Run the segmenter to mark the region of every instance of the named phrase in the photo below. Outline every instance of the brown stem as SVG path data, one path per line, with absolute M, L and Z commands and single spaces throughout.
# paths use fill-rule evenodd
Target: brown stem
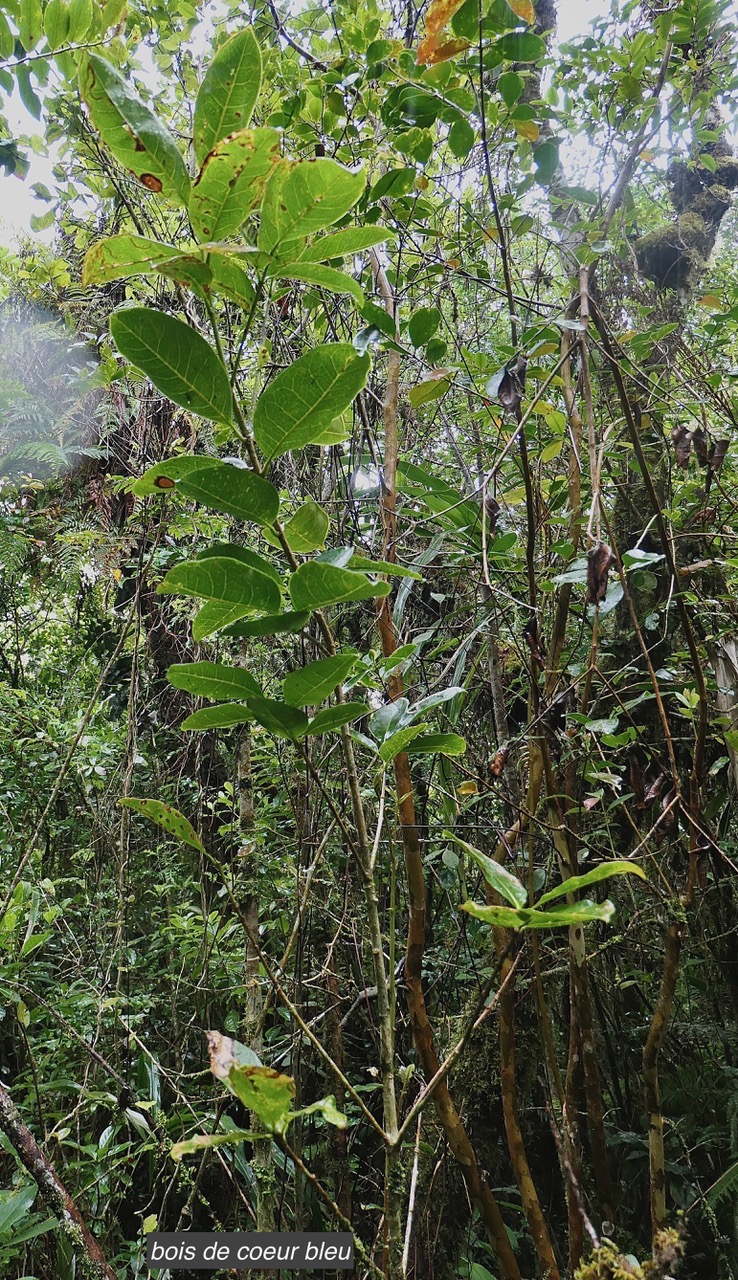
M 58 1217 L 61 1228 L 69 1239 L 75 1251 L 80 1275 L 85 1280 L 116 1280 L 116 1274 L 108 1263 L 99 1245 L 90 1232 L 78 1208 L 23 1120 L 5 1087 L 0 1082 L 0 1127 L 7 1137 L 22 1163 L 36 1182 L 42 1199 L 47 1208 Z
M 648 1120 L 649 1146 L 649 1185 L 652 1229 L 652 1238 L 666 1224 L 666 1187 L 664 1149 L 664 1125 L 661 1107 L 658 1067 L 659 1056 L 668 1028 L 679 966 L 684 930 L 683 921 L 673 920 L 667 930 L 663 972 L 659 994 L 643 1051 L 644 1097 Z

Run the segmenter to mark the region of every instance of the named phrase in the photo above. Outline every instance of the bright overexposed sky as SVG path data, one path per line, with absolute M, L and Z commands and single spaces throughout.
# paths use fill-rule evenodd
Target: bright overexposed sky
M 53 228 L 40 232 L 31 232 L 31 216 L 44 214 L 49 206 L 44 200 L 36 198 L 31 188 L 36 183 L 41 183 L 53 190 L 54 184 L 52 170 L 55 158 L 35 154 L 27 148 L 30 170 L 24 182 L 15 176 L 8 177 L 0 173 L 0 245 L 14 247 L 19 234 L 29 234 L 41 238 L 48 243 L 53 237 Z M 579 34 L 584 34 L 590 22 L 609 12 L 609 0 L 559 0 L 558 13 L 558 38 L 562 43 Z M 16 92 L 9 101 L 0 102 L 0 109 L 6 117 L 12 133 L 31 135 L 40 133 L 40 127 L 25 109 Z

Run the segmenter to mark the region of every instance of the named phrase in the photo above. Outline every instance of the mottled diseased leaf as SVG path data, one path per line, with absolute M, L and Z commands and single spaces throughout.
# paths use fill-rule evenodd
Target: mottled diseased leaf
M 571 877 L 541 896 L 536 903 L 536 907 L 540 908 L 549 902 L 571 893 L 576 893 L 581 890 L 614 877 L 626 875 L 634 875 L 647 882 L 647 876 L 643 869 L 635 863 L 623 860 L 613 860 L 604 863 L 590 871 L 578 876 Z
M 473 916 L 493 926 L 512 929 L 534 929 L 564 927 L 598 921 L 610 922 L 615 914 L 614 904 L 608 900 L 600 904 L 586 899 L 578 903 L 564 905 L 552 910 L 540 911 L 533 908 L 522 908 L 486 906 L 470 902 L 463 903 L 461 909 Z
M 217 144 L 231 134 L 244 129 L 249 123 L 261 87 L 262 67 L 260 48 L 252 27 L 248 26 L 233 36 L 220 48 L 211 62 L 198 92 L 194 115 L 194 146 L 197 160 L 200 165 Z
M 138 496 L 166 495 L 176 488 L 178 482 L 187 474 L 209 466 L 217 467 L 220 459 L 203 455 L 178 455 L 153 465 L 132 485 L 132 492 Z
M 185 1155 L 192 1154 L 202 1150 L 237 1144 L 247 1141 L 251 1142 L 265 1135 L 249 1130 L 234 1129 L 224 1133 L 196 1135 L 191 1138 L 173 1144 L 169 1155 L 175 1162 L 179 1162 Z
M 295 707 L 319 704 L 342 683 L 353 669 L 359 656 L 355 653 L 334 655 L 311 663 L 288 674 L 283 681 L 283 695 L 286 702 Z
M 195 233 L 201 241 L 224 239 L 236 232 L 263 196 L 267 181 L 279 159 L 280 134 L 273 128 L 242 129 L 222 139 L 206 157 L 200 173 L 193 186 L 189 204 L 189 211 Z
M 126 797 L 118 801 L 120 805 L 131 809 L 152 821 L 183 842 L 204 853 L 204 847 L 196 832 L 188 820 L 176 809 L 169 805 L 154 799 L 145 799 L 130 797 Z
M 587 553 L 587 586 L 586 603 L 594 605 L 605 601 L 607 595 L 609 570 L 615 562 L 615 557 L 610 547 L 600 541 L 595 544 Z
M 310 161 L 282 162 L 268 182 L 262 207 L 258 244 L 261 250 L 285 257 L 295 242 L 330 226 L 346 214 L 362 195 L 366 182 L 366 171 L 353 172 L 331 159 L 319 158 Z
M 148 190 L 160 193 L 178 204 L 186 204 L 189 197 L 190 181 L 184 161 L 174 140 L 158 118 L 132 91 L 127 82 L 107 59 L 88 51 L 82 56 L 79 74 L 80 91 L 89 111 L 93 123 L 111 152 Z
M 182 252 L 174 246 L 157 242 L 138 235 L 123 234 L 100 241 L 87 252 L 82 271 L 82 284 L 86 286 L 149 273 L 168 260 L 180 257 Z
M 173 687 L 184 690 L 194 695 L 221 702 L 244 700 L 253 696 L 261 697 L 261 689 L 254 677 L 243 668 L 210 661 L 199 661 L 190 663 L 170 665 L 167 672 L 167 680 Z
M 232 1066 L 263 1066 L 262 1062 L 253 1050 L 239 1041 L 214 1030 L 208 1030 L 206 1034 L 210 1063 L 210 1070 L 218 1079 L 227 1080 Z
M 510 905 L 517 908 L 527 907 L 528 893 L 518 878 L 499 863 L 470 844 L 455 836 L 452 832 L 446 831 L 444 836 L 462 847 L 481 872 L 487 884 Z
M 110 321 L 111 334 L 121 354 L 145 374 L 164 395 L 185 409 L 216 422 L 230 424 L 232 415 L 232 396 L 227 372 L 215 351 L 200 334 L 183 321 L 153 309 L 144 307 L 126 307 L 114 313 Z
M 281 1134 L 286 1130 L 296 1090 L 294 1079 L 268 1067 L 234 1066 L 229 1071 L 227 1086 L 246 1108 L 254 1114 L 267 1131 Z

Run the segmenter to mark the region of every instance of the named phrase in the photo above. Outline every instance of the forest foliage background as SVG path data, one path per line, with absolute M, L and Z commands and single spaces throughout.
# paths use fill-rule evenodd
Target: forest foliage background
M 302 5 L 79 0 L 6 0 L 0 11 L 0 163 L 10 184 L 28 181 L 32 153 L 51 155 L 53 180 L 34 183 L 33 232 L 0 254 L 0 726 L 0 1273 L 29 1280 L 146 1276 L 145 1235 L 150 1231 L 351 1230 L 358 1275 L 467 1280 L 734 1276 L 738 1267 L 736 800 L 738 773 L 737 504 L 736 13 L 716 0 L 630 0 L 561 41 L 555 0 L 330 0 Z

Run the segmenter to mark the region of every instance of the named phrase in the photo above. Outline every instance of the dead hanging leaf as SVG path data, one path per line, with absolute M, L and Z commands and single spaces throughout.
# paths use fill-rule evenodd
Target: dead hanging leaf
M 700 889 L 703 891 L 707 888 L 707 877 L 710 860 L 711 844 L 708 842 L 701 842 L 694 851 L 694 855 L 696 860 L 696 869 L 697 881 Z
M 672 432 L 672 440 L 674 444 L 677 464 L 683 468 L 688 466 L 692 445 L 692 434 L 682 425 L 674 428 Z
M 509 745 L 505 744 L 498 750 L 490 764 L 489 768 L 490 776 L 496 779 L 501 776 L 505 767 L 509 754 Z
M 717 473 L 721 467 L 726 457 L 729 444 L 729 440 L 725 439 L 719 439 L 713 445 L 710 451 L 710 463 L 713 473 Z
M 674 835 L 678 827 L 678 806 L 673 803 L 677 793 L 672 786 L 664 795 L 661 802 L 662 813 L 658 821 L 655 834 L 655 838 L 657 843 Z
M 538 631 L 538 620 L 536 615 L 532 615 L 526 625 L 523 632 L 523 638 L 530 649 L 533 663 L 543 671 L 545 665 L 544 661 L 545 649 L 539 636 Z
M 600 541 L 595 544 L 587 554 L 587 590 L 586 601 L 587 605 L 600 603 L 605 600 L 607 593 L 609 569 L 615 562 L 615 557 L 610 547 Z
M 440 36 L 454 15 L 461 7 L 465 0 L 431 0 L 425 19 L 426 35 L 418 47 L 417 56 L 418 63 L 428 65 L 432 63 L 434 55 L 441 46 Z
M 652 770 L 645 780 L 646 787 L 643 799 L 643 808 L 649 807 L 660 795 L 666 780 L 664 773 L 658 767 L 655 778 Z
M 513 364 L 504 366 L 498 370 L 488 381 L 486 385 L 486 393 L 489 397 L 497 399 L 507 412 L 516 412 L 519 408 L 525 389 L 527 358 L 521 354 Z
M 237 1064 L 234 1050 L 235 1046 L 232 1038 L 224 1035 L 217 1031 L 209 1030 L 206 1035 L 210 1059 L 210 1070 L 218 1079 L 228 1079 L 231 1067 Z
M 708 460 L 708 446 L 706 437 L 702 428 L 697 428 L 691 434 L 692 446 L 700 464 L 706 467 Z
M 590 796 L 585 798 L 582 806 L 585 812 L 589 812 L 600 803 L 601 797 L 599 796 Z
M 637 754 L 632 754 L 629 758 L 628 764 L 629 772 L 629 782 L 635 798 L 637 808 L 641 810 L 644 806 L 644 801 L 645 791 L 641 761 Z

